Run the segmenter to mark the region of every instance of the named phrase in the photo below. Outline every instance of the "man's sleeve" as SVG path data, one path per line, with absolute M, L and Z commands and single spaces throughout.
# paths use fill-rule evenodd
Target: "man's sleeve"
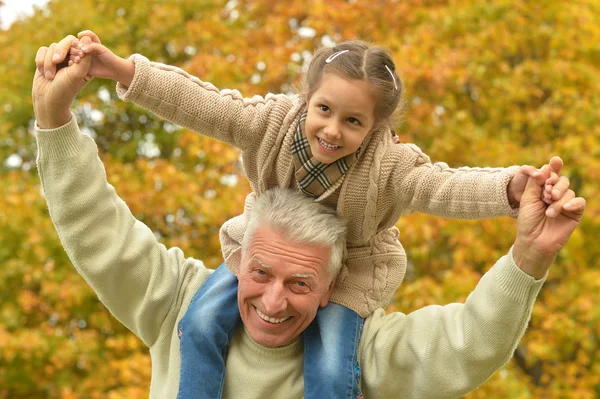
M 50 215 L 63 245 L 74 266 L 111 312 L 150 347 L 158 336 L 161 326 L 173 303 L 179 302 L 189 281 L 199 279 L 203 281 L 208 277 L 208 272 L 201 262 L 185 258 L 181 250 L 177 248 L 167 249 L 158 242 L 150 229 L 134 217 L 127 206 L 117 195 L 114 189 L 107 181 L 104 167 L 98 156 L 96 144 L 91 138 L 81 133 L 73 116 L 71 121 L 60 128 L 46 130 L 36 129 L 38 148 L 38 170 Z
M 379 398 L 397 397 L 408 398 L 457 398 L 479 386 L 510 359 L 527 326 L 535 299 L 545 279 L 537 280 L 518 269 L 510 253 L 502 257 L 490 271 L 484 275 L 464 304 L 452 304 L 445 306 L 429 306 L 409 314 L 393 313 L 386 316 L 381 308 L 367 318 L 360 346 L 359 358 L 363 373 L 362 382 L 366 397 Z

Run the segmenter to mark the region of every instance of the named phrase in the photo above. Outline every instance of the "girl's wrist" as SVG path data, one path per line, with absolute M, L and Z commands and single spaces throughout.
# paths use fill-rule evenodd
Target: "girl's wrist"
M 122 85 L 126 87 L 130 86 L 134 76 L 135 70 L 135 64 L 131 60 L 125 59 L 119 57 L 120 67 L 116 70 L 118 70 L 118 74 L 115 79 Z

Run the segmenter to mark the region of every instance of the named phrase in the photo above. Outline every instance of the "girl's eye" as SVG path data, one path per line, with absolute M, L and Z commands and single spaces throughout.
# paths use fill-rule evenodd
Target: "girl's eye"
M 319 105 L 320 110 L 324 112 L 329 112 L 329 107 L 325 105 Z
M 348 120 L 351 124 L 360 125 L 360 121 L 358 119 L 351 117 L 349 118 L 348 119 Z

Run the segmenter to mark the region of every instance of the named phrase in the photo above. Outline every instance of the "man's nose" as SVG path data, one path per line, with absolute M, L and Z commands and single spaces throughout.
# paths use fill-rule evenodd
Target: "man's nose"
M 285 295 L 285 291 L 284 287 L 279 284 L 272 284 L 266 291 L 263 295 L 263 304 L 266 312 L 268 316 L 273 317 L 287 308 L 287 299 Z

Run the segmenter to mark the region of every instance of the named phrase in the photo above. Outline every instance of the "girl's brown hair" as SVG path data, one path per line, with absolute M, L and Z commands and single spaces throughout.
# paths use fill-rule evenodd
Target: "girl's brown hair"
M 310 63 L 302 85 L 307 102 L 320 86 L 324 73 L 335 73 L 340 76 L 352 79 L 368 81 L 373 87 L 377 97 L 377 103 L 375 107 L 375 116 L 376 125 L 388 124 L 392 128 L 398 125 L 403 115 L 404 109 L 404 95 L 405 89 L 397 73 L 391 54 L 387 49 L 377 46 L 372 46 L 368 43 L 363 41 L 347 41 L 333 47 L 323 47 L 316 52 Z M 328 63 L 325 61 L 334 54 L 345 50 L 349 51 L 339 54 Z

